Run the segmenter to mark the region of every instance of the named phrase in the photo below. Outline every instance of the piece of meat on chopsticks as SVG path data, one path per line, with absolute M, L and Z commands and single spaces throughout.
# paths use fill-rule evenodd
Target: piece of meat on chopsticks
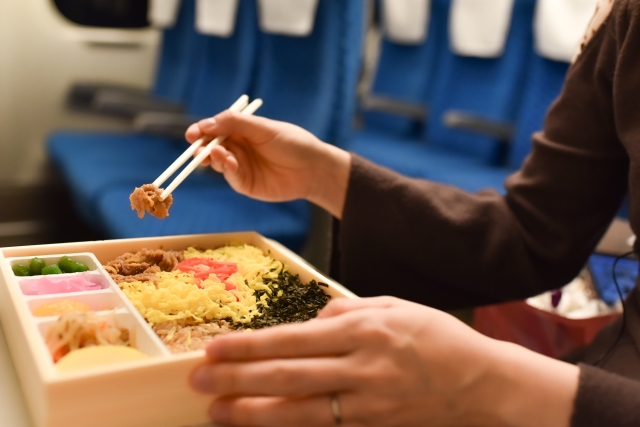
M 163 200 L 159 200 L 163 190 L 152 184 L 146 184 L 141 187 L 136 187 L 134 191 L 130 196 L 130 199 L 132 210 L 136 210 L 139 218 L 143 218 L 147 211 L 152 215 L 160 219 L 166 218 L 169 214 L 169 208 L 173 201 L 172 195 L 170 194 Z

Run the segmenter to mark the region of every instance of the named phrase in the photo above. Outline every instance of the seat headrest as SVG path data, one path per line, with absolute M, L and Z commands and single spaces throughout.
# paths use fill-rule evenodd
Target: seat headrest
M 418 45 L 424 43 L 427 37 L 431 10 L 431 0 L 382 0 L 382 18 L 385 37 L 390 41 L 397 44 L 414 45 Z
M 511 24 L 514 0 L 452 0 L 450 16 L 449 29 L 452 51 L 458 55 L 485 58 L 496 58 L 501 56 L 505 48 Z
M 197 31 L 202 34 L 220 37 L 231 37 L 235 31 L 236 19 L 240 0 L 196 0 L 196 21 L 195 26 Z
M 310 35 L 312 33 L 319 0 L 258 0 L 259 12 L 259 21 L 260 29 L 266 33 L 303 37 Z
M 557 61 L 571 62 L 578 50 L 586 30 L 594 14 L 598 0 L 537 0 L 534 22 L 535 46 L 536 51 L 540 56 Z M 614 2 L 606 0 L 609 5 Z
M 150 24 L 154 27 L 162 29 L 172 28 L 175 24 L 177 19 L 180 4 L 180 0 L 150 0 L 148 8 L 147 18 Z M 193 0 L 186 0 L 191 1 Z

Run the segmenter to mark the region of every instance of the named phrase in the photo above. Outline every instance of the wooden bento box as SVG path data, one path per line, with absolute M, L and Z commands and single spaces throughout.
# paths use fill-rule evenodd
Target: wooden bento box
M 298 274 L 303 282 L 314 280 L 328 284 L 326 293 L 334 297 L 356 297 L 350 291 L 314 270 L 301 258 L 280 244 L 253 232 L 196 235 L 100 241 L 5 248 L 0 250 L 0 316 L 10 351 L 34 425 L 38 427 L 67 427 L 72 426 L 95 427 L 178 427 L 199 425 L 208 422 L 207 410 L 212 398 L 192 391 L 188 384 L 189 373 L 204 357 L 204 349 L 180 354 L 172 354 L 105 271 L 102 265 L 122 254 L 143 249 L 183 250 L 190 246 L 215 248 L 229 244 L 242 243 L 258 247 L 283 263 L 292 272 Z M 58 372 L 45 343 L 44 336 L 48 327 L 56 319 L 51 317 L 35 317 L 30 311 L 42 304 L 61 298 L 80 301 L 97 310 L 108 304 L 114 307 L 118 321 L 130 328 L 135 346 L 150 358 L 66 372 Z M 103 286 L 102 290 L 49 295 L 27 296 L 21 290 L 21 283 L 30 278 L 13 275 L 12 265 L 36 256 L 55 263 L 63 254 L 84 262 L 90 268 L 90 272 Z

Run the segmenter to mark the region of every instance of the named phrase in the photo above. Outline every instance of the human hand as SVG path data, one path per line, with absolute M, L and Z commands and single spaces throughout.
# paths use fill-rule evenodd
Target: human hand
M 301 324 L 279 326 L 250 333 L 239 333 L 216 337 L 207 348 L 207 361 L 194 372 L 191 383 L 198 390 L 220 396 L 212 405 L 210 415 L 218 423 L 247 426 L 330 426 L 336 423 L 331 408 L 331 396 L 337 396 L 343 425 L 349 426 L 456 426 L 461 425 L 568 426 L 577 385 L 577 367 L 543 357 L 511 344 L 497 342 L 481 335 L 453 317 L 437 310 L 393 298 L 384 297 L 358 300 L 341 299 L 332 301 L 315 320 Z
M 205 164 L 210 164 L 213 169 L 224 174 L 225 178 L 236 191 L 256 199 L 268 201 L 286 201 L 300 198 L 304 198 L 318 204 L 337 217 L 341 217 L 350 169 L 350 155 L 342 150 L 321 141 L 309 132 L 295 125 L 255 116 L 242 115 L 227 110 L 210 119 L 205 119 L 190 126 L 185 134 L 187 141 L 192 143 L 202 137 L 211 140 L 218 136 L 227 135 L 226 141 L 212 149 L 211 154 Z

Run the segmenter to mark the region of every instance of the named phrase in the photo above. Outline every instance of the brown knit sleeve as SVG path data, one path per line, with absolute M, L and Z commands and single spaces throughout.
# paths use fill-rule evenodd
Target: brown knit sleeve
M 571 427 L 636 427 L 640 425 L 640 382 L 636 381 L 586 365 L 580 365 L 580 373 L 578 393 L 574 405 L 574 411 L 571 422 Z
M 566 284 L 579 272 L 619 208 L 627 190 L 629 158 L 618 136 L 614 111 L 614 82 L 619 54 L 618 18 L 611 16 L 599 30 L 570 69 L 562 93 L 548 113 L 543 131 L 534 135 L 532 152 L 521 169 L 506 181 L 507 194 L 503 197 L 492 190 L 471 194 L 449 186 L 423 180 L 410 179 L 375 165 L 355 155 L 339 234 L 339 275 L 343 283 L 361 296 L 390 294 L 443 309 L 452 309 L 527 297 Z

